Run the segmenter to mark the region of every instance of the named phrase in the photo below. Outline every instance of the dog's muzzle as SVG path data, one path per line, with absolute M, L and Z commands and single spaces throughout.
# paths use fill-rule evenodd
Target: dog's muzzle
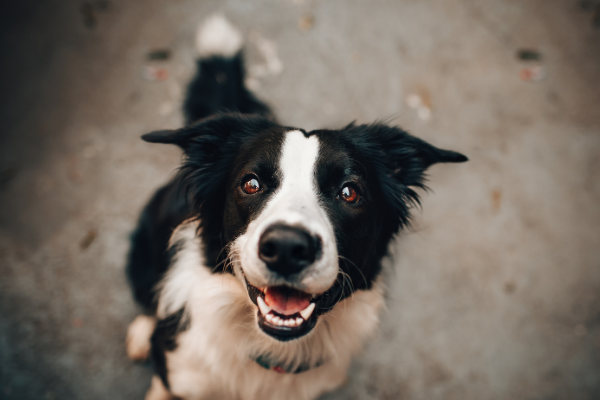
M 310 332 L 316 325 L 319 315 L 329 310 L 340 299 L 341 289 L 337 278 L 325 292 L 318 293 L 303 291 L 309 288 L 303 285 L 303 279 L 317 268 L 323 257 L 323 242 L 320 236 L 312 233 L 302 226 L 276 223 L 267 227 L 260 236 L 257 245 L 257 255 L 264 265 L 269 276 L 261 286 L 255 286 L 246 279 L 246 285 L 250 299 L 258 307 L 257 316 L 258 325 L 262 331 L 280 341 L 286 341 L 298 338 Z

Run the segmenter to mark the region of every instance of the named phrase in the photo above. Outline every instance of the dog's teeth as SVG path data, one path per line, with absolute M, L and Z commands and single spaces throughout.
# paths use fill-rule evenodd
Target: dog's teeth
M 296 319 L 296 323 L 298 326 L 302 324 L 304 320 L 302 318 L 298 317 Z
M 295 321 L 291 319 L 289 319 L 285 321 L 285 326 L 292 326 L 292 323 L 296 324 L 295 323 Z
M 291 318 L 289 321 L 289 326 L 291 327 L 296 326 L 296 322 L 294 318 Z
M 265 315 L 265 319 L 269 322 L 273 322 L 272 321 L 274 317 L 273 314 L 268 313 L 270 314 Z
M 263 297 L 258 296 L 257 299 L 257 303 L 260 310 L 263 316 L 266 316 L 271 310 L 271 309 L 265 302 L 262 298 Z
M 304 320 L 308 320 L 315 308 L 315 303 L 310 303 L 310 305 L 306 308 L 303 310 L 299 312 L 302 317 Z
M 277 317 L 279 316 L 274 316 L 272 320 L 273 323 L 278 325 L 282 322 L 281 318 Z

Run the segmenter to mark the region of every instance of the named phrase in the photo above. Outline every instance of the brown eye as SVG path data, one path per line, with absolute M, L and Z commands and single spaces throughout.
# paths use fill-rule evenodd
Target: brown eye
M 348 203 L 356 203 L 360 200 L 360 196 L 357 190 L 351 186 L 346 186 L 344 187 L 343 187 L 339 194 L 339 197 L 343 200 Z
M 260 191 L 261 190 L 261 186 L 258 180 L 254 177 L 249 177 L 243 181 L 242 185 L 242 189 L 245 193 L 250 194 L 254 194 Z

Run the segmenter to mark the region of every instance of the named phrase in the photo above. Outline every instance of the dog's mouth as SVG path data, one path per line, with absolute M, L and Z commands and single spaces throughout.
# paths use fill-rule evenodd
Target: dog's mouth
M 299 338 L 307 334 L 315 327 L 319 314 L 324 310 L 319 306 L 324 297 L 329 297 L 329 291 L 319 296 L 312 295 L 287 286 L 274 286 L 262 288 L 257 288 L 246 281 L 249 296 L 251 300 L 258 308 L 257 315 L 259 327 L 267 334 L 280 341 L 287 341 Z
M 251 300 L 257 305 L 258 309 L 257 314 L 259 327 L 267 334 L 281 341 L 286 341 L 298 338 L 305 335 L 313 329 L 316 324 L 318 317 L 316 310 L 316 302 L 318 298 L 307 293 L 285 286 L 275 286 L 262 288 L 258 288 L 253 286 L 247 282 L 248 292 Z

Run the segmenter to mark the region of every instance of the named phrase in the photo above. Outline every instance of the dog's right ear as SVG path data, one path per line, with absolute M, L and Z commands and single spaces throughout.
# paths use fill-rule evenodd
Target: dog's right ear
M 230 119 L 234 117 L 233 115 L 219 115 L 204 119 L 183 128 L 171 130 L 161 130 L 155 131 L 142 135 L 142 140 L 151 143 L 174 144 L 180 147 L 185 151 L 188 150 L 190 143 L 194 138 L 200 137 L 215 129 L 218 124 L 217 120 Z M 223 131 L 224 132 L 219 132 L 219 136 L 225 136 L 227 132 Z
M 180 129 L 174 130 L 163 130 L 155 131 L 145 134 L 141 137 L 144 141 L 152 143 L 174 144 L 177 145 L 187 152 L 194 143 L 200 144 L 201 142 L 212 141 L 208 138 L 217 138 L 224 139 L 232 133 L 254 132 L 258 130 L 263 130 L 275 125 L 272 121 L 257 115 L 247 115 L 236 113 L 223 113 L 221 114 L 216 114 Z
M 184 148 L 186 142 L 192 137 L 193 137 L 192 132 L 185 132 L 186 128 L 175 130 L 163 130 L 155 131 L 142 135 L 142 139 L 147 142 L 152 143 L 175 144 L 183 148 Z

